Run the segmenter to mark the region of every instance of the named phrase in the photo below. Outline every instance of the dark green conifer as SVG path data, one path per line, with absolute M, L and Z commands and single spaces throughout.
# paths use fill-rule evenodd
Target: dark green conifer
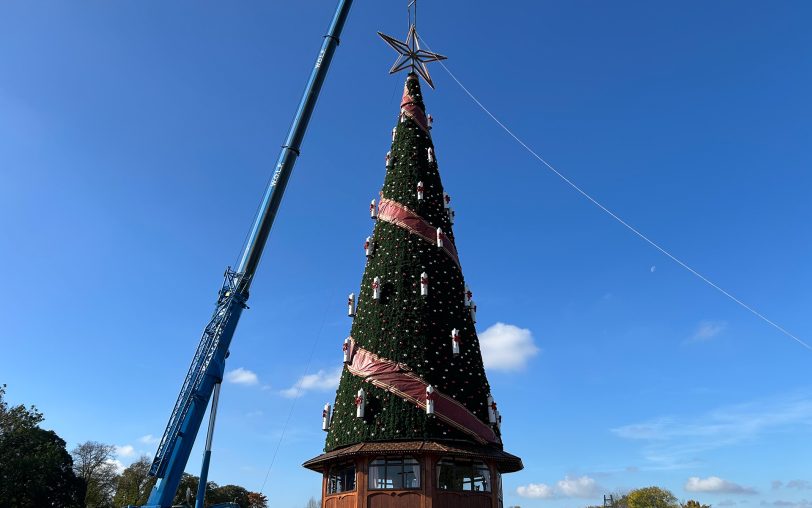
M 465 284 L 462 272 L 456 261 L 433 243 L 389 222 L 377 220 L 372 234 L 373 248 L 363 275 L 356 313 L 350 334 L 357 345 L 383 358 L 402 363 L 427 382 L 462 404 L 485 424 L 489 423 L 487 402 L 490 389 L 486 376 L 471 310 L 465 303 Z M 345 368 L 338 388 L 325 452 L 360 442 L 415 440 L 471 442 L 471 437 L 453 428 L 401 397 L 374 386 L 353 375 Z M 429 131 L 403 112 L 403 108 L 410 100 L 424 114 L 425 108 L 419 82 L 415 73 L 406 78 L 404 100 L 394 133 L 386 175 L 380 197 L 398 202 L 444 232 L 448 241 L 453 242 L 452 224 L 444 200 L 444 190 L 438 170 L 437 155 Z M 362 386 L 367 396 L 366 413 L 364 419 L 356 417 L 355 396 Z M 451 329 L 460 331 L 460 355 L 452 355 Z M 420 281 L 423 271 L 429 276 L 428 296 L 421 296 Z M 381 298 L 374 301 L 372 284 L 376 276 L 381 278 Z M 418 199 L 417 188 L 420 181 L 423 188 L 423 199 Z

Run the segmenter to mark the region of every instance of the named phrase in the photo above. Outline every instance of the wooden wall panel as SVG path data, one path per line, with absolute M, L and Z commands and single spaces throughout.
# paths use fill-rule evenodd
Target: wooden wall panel
M 437 491 L 432 508 L 491 508 L 493 505 L 493 495 L 489 493 L 444 492 Z
M 423 493 L 419 491 L 415 492 L 406 492 L 402 491 L 390 492 L 380 491 L 368 494 L 368 508 L 421 508 Z
M 324 508 L 356 508 L 357 502 L 357 495 L 354 491 L 350 493 L 333 495 L 331 495 L 325 498 Z

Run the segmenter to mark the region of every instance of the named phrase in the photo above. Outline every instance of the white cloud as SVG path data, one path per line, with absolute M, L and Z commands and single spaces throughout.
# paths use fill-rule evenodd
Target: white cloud
M 691 461 L 696 461 L 698 455 L 706 451 L 754 440 L 765 433 L 788 430 L 802 426 L 812 426 L 812 395 L 796 395 L 779 397 L 731 406 L 722 407 L 707 413 L 689 417 L 665 416 L 642 422 L 626 425 L 612 429 L 613 433 L 619 437 L 644 443 L 642 451 L 645 458 L 656 464 L 658 469 L 684 467 Z
M 530 330 L 517 327 L 513 325 L 498 322 L 479 334 L 479 339 L 484 365 L 487 369 L 507 371 L 523 370 L 530 358 L 538 354 L 540 350 L 534 343 L 533 335 Z
M 258 376 L 253 372 L 247 369 L 241 367 L 227 373 L 224 379 L 228 382 L 236 384 L 240 384 L 248 386 L 259 384 Z
M 727 323 L 723 321 L 714 321 L 706 320 L 700 322 L 694 334 L 689 338 L 689 342 L 701 342 L 711 340 L 723 332 L 727 327 Z
M 303 376 L 291 387 L 280 392 L 284 396 L 288 398 L 295 398 L 300 397 L 308 391 L 326 391 L 333 390 L 337 387 L 343 370 L 343 366 L 330 371 L 320 370 L 316 373 Z
M 572 478 L 567 475 L 564 479 L 557 482 L 557 491 L 567 497 L 589 498 L 594 496 L 598 490 L 598 486 L 595 480 L 587 476 Z
M 755 489 L 734 483 L 715 476 L 709 476 L 708 478 L 690 477 L 687 481 L 684 487 L 687 492 L 702 492 L 706 493 L 710 492 L 717 493 L 740 494 L 756 494 Z
M 517 494 L 522 497 L 528 498 L 547 499 L 560 497 L 579 498 L 590 498 L 596 496 L 601 489 L 594 479 L 587 476 L 575 477 L 565 476 L 565 478 L 556 482 L 555 487 L 544 483 L 531 483 L 525 486 L 519 486 L 517 489 Z
M 526 486 L 521 486 L 517 487 L 517 494 L 521 497 L 527 498 L 546 499 L 554 497 L 555 493 L 553 488 L 546 484 L 537 484 L 531 483 Z
M 159 439 L 151 434 L 148 434 L 137 439 L 141 443 L 149 445 L 156 444 L 158 443 Z
M 105 462 L 110 465 L 114 466 L 117 474 L 122 474 L 125 469 L 125 467 L 122 462 L 116 459 L 109 459 Z
M 128 445 L 119 446 L 115 446 L 115 452 L 118 457 L 125 457 L 123 458 L 131 457 L 135 455 L 135 450 L 133 446 L 128 444 Z

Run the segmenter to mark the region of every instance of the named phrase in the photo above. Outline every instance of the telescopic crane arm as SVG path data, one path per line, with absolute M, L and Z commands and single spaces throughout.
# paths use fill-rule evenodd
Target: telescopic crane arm
M 158 479 L 145 508 L 170 508 L 210 399 L 222 380 L 227 355 L 236 327 L 249 295 L 249 290 L 291 173 L 298 157 L 300 147 L 351 6 L 353 0 L 339 0 L 334 17 L 322 45 L 284 145 L 281 150 L 272 178 L 267 188 L 237 270 L 227 269 L 214 312 L 203 333 L 150 469 L 150 474 Z M 201 477 L 201 484 L 207 471 L 213 422 L 212 418 Z

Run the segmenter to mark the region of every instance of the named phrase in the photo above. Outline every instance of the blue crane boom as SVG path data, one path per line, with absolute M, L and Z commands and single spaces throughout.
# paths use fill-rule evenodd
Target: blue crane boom
M 227 268 L 214 312 L 203 333 L 160 442 L 149 473 L 158 479 L 145 508 L 167 508 L 171 506 L 208 404 L 214 391 L 216 400 L 231 342 L 242 311 L 246 308 L 249 290 L 291 173 L 299 154 L 301 144 L 351 6 L 353 0 L 340 0 L 323 43 L 264 196 L 237 270 Z M 205 487 L 214 419 L 212 414 L 200 483 Z M 217 408 L 213 402 L 213 415 Z

